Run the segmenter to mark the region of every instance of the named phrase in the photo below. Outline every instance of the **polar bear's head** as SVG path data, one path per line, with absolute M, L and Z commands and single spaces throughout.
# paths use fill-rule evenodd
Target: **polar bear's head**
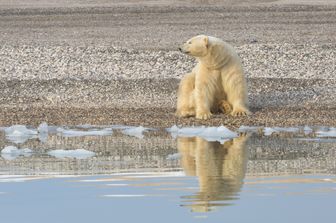
M 179 50 L 184 53 L 195 57 L 201 57 L 207 55 L 209 46 L 209 37 L 204 35 L 199 35 L 190 39 L 179 47 Z
M 179 48 L 180 51 L 186 54 L 196 57 L 198 60 L 200 62 L 208 68 L 211 69 L 219 69 L 230 61 L 236 61 L 236 63 L 239 63 L 239 59 L 233 48 L 222 40 L 218 38 L 210 36 L 203 35 L 199 35 L 190 39 L 185 43 L 181 46 Z M 232 60 L 232 58 L 236 58 Z

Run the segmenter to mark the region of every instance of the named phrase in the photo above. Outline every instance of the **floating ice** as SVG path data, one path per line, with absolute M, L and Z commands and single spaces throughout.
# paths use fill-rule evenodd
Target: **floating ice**
M 259 132 L 257 131 L 261 128 L 257 126 L 246 126 L 242 125 L 244 126 L 240 126 L 238 130 L 238 132 Z
M 95 153 L 84 149 L 77 149 L 75 150 L 53 150 L 48 152 L 48 155 L 55 156 L 53 157 L 60 158 L 69 158 L 84 159 L 89 158 L 95 155 Z
M 32 152 L 32 150 L 27 148 L 21 149 L 16 148 L 18 147 L 12 146 L 6 146 L 5 148 L 1 150 L 1 155 L 4 159 L 9 160 L 13 160 L 17 158 L 17 157 L 22 155 L 23 156 L 27 157 L 31 156 Z
M 40 133 L 46 133 L 47 135 L 48 131 L 48 124 L 45 122 L 42 123 L 38 126 L 37 131 Z
M 336 128 L 331 128 L 327 131 L 321 131 L 321 130 L 316 132 L 318 138 L 319 137 L 336 137 Z
M 47 123 L 45 122 L 41 123 L 38 127 L 37 130 L 39 133 L 38 137 L 41 142 L 46 142 L 48 138 L 48 134 L 49 128 Z
M 24 134 L 29 135 L 36 135 L 37 133 L 37 131 L 35 130 L 31 130 L 26 128 L 26 126 L 22 125 L 15 125 L 8 127 L 5 129 L 5 133 L 8 135 L 20 135 Z
M 139 138 L 143 138 L 144 137 L 143 134 L 144 131 L 148 130 L 148 129 L 141 126 L 137 127 L 133 127 L 122 130 L 122 133 L 127 135 L 132 136 Z
M 57 132 L 61 133 L 63 136 L 70 137 L 90 136 L 100 136 L 111 135 L 113 132 L 111 128 L 99 129 L 101 130 L 95 129 L 86 131 L 78 130 L 64 129 L 60 127 L 58 129 L 57 127 Z
M 299 130 L 299 128 L 293 127 L 283 128 L 285 127 L 275 127 L 271 128 L 269 127 L 265 127 L 264 130 L 264 135 L 267 136 L 271 135 L 276 132 L 293 132 L 291 133 L 298 132 Z
M 179 153 L 175 153 L 173 154 L 169 154 L 166 159 L 169 160 L 177 160 L 181 158 L 181 154 Z
M 222 143 L 229 139 L 234 138 L 238 136 L 238 134 L 230 130 L 223 126 L 217 127 L 207 127 L 203 126 L 199 127 L 191 127 L 179 128 L 175 125 L 170 128 L 166 129 L 167 131 L 171 133 L 173 137 L 180 136 L 188 137 L 192 137 L 196 136 L 201 137 L 208 141 L 218 141 Z
M 219 126 L 221 127 L 209 127 L 207 128 L 202 132 L 198 135 L 208 141 L 218 141 L 223 144 L 223 143 L 229 139 L 233 138 L 238 137 L 238 134 L 230 130 L 223 126 Z
M 303 129 L 303 130 L 305 134 L 309 134 L 313 132 L 313 129 L 308 126 L 305 126 Z
M 35 130 L 27 129 L 26 126 L 22 125 L 13 125 L 13 126 L 5 128 L 6 138 L 11 141 L 15 143 L 23 143 L 29 139 L 38 137 L 37 136 L 37 131 Z

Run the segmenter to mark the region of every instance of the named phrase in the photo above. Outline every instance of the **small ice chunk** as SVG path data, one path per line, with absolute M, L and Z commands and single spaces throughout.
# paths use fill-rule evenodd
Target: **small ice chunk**
M 230 130 L 223 126 L 219 126 L 221 127 L 210 127 L 203 129 L 205 130 L 201 132 L 200 135 L 201 136 L 216 138 L 222 137 L 225 138 L 234 138 L 238 136 L 238 134 Z
M 305 134 L 309 134 L 313 132 L 313 129 L 308 126 L 305 126 L 303 129 L 303 130 Z
M 166 128 L 166 132 L 167 131 L 171 133 L 175 133 L 176 131 L 176 134 L 179 130 L 179 128 L 175 125 L 170 128 Z
M 273 135 L 271 134 L 278 131 L 274 129 L 269 127 L 265 127 L 264 130 L 264 135 L 266 136 Z
M 76 127 L 86 129 L 95 128 L 95 126 L 90 124 L 81 124 L 83 125 L 79 125 Z
M 113 128 L 111 129 L 122 130 L 131 128 L 135 128 L 137 126 L 133 126 L 119 125 L 113 125 L 109 127 Z
M 183 136 L 197 136 L 202 133 L 205 129 L 205 127 L 203 126 L 201 127 L 187 127 L 179 129 L 178 134 L 178 135 Z
M 181 158 L 181 154 L 179 153 L 175 153 L 173 154 L 169 154 L 166 159 L 169 160 L 177 160 Z
M 269 127 L 265 127 L 264 130 L 264 135 L 267 136 L 271 135 L 276 132 L 291 132 L 289 133 L 298 132 L 299 130 L 299 128 L 293 127 L 287 127 L 289 128 L 281 127 L 272 127 L 274 128 Z
M 34 138 L 36 138 L 37 132 L 36 130 L 27 129 L 26 126 L 22 125 L 15 125 L 8 127 L 5 129 L 6 137 L 9 140 L 15 143 L 23 143 L 29 139 Z
M 46 142 L 48 138 L 48 134 L 49 128 L 47 123 L 45 122 L 44 122 L 40 124 L 37 129 L 39 133 L 38 137 L 40 141 L 45 143 Z
M 47 134 L 48 132 L 48 124 L 45 122 L 41 123 L 38 127 L 37 130 L 39 133 L 43 133 Z
M 84 149 L 77 149 L 75 150 L 53 150 L 48 152 L 48 155 L 55 156 L 53 157 L 60 158 L 69 158 L 84 159 L 89 158 L 95 155 L 95 153 Z
M 100 129 L 95 129 L 86 131 L 78 130 L 64 129 L 60 127 L 58 129 L 57 127 L 57 132 L 61 133 L 64 136 L 69 137 L 73 137 L 90 136 L 100 136 L 111 135 L 113 132 L 111 128 Z
M 18 147 L 12 146 L 6 146 L 2 151 L 1 149 L 1 153 L 11 154 L 15 153 L 20 154 L 28 153 L 32 153 L 32 150 L 27 148 L 21 149 L 16 148 Z
M 8 160 L 12 160 L 22 155 L 22 156 L 29 157 L 31 155 L 32 151 L 32 150 L 28 148 L 20 149 L 16 148 L 18 147 L 12 146 L 6 146 L 5 148 L 1 150 L 1 155 L 4 159 Z
M 325 137 L 336 137 L 336 128 L 331 128 L 327 131 L 318 131 L 316 132 L 317 136 L 318 137 L 322 137 L 320 138 Z
M 144 137 L 143 134 L 144 131 L 148 130 L 148 129 L 141 126 L 137 127 L 134 127 L 122 130 L 122 133 L 127 135 L 132 136 L 139 138 L 143 138 Z
M 23 135 L 36 135 L 37 133 L 37 131 L 35 130 L 31 130 L 26 128 L 26 126 L 22 125 L 12 125 L 14 126 L 7 127 L 5 130 L 6 135 L 20 136 Z
M 207 127 L 203 126 L 199 127 L 191 127 L 179 128 L 176 126 L 174 126 L 166 130 L 169 132 L 171 132 L 172 136 L 194 137 L 196 136 L 201 137 L 206 140 L 209 141 L 218 141 L 222 143 L 223 143 L 229 139 L 234 138 L 238 136 L 238 134 L 230 130 L 223 126 L 217 127 Z
M 243 125 L 239 127 L 238 132 L 259 132 L 257 131 L 261 128 L 260 127 L 256 126 L 245 126 Z

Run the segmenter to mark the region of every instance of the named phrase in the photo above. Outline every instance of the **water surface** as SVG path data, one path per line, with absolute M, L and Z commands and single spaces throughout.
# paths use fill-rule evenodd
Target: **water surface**
M 1 153 L 0 164 L 0 198 L 1 218 L 3 222 L 135 222 L 259 222 L 300 222 L 333 221 L 336 216 L 334 209 L 336 202 L 336 141 L 334 137 L 320 138 L 298 132 L 265 136 L 251 129 L 235 138 L 217 141 L 195 136 L 173 136 L 168 132 L 160 130 L 147 130 L 143 136 L 138 130 L 127 136 L 121 127 L 108 134 L 77 136 L 51 131 L 42 137 L 38 135 L 17 142 L 1 131 L 0 149 L 12 146 L 16 148 L 13 153 Z M 90 131 L 87 127 L 83 126 L 75 130 Z M 28 147 L 31 152 L 21 152 Z M 109 131 L 106 127 L 98 130 Z

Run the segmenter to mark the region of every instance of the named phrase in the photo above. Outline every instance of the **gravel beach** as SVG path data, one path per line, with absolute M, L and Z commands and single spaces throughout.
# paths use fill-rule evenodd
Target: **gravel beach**
M 86 1 L 71 0 L 52 3 L 46 0 L 9 1 L 5 0 L 0 2 L 0 126 L 19 124 L 37 125 L 43 121 L 56 125 L 95 124 L 115 124 L 138 125 L 157 127 L 169 127 L 174 124 L 189 125 L 223 125 L 235 127 L 242 125 L 273 126 L 319 125 L 336 127 L 336 2 L 331 0 L 313 1 L 306 0 L 284 1 L 133 1 L 108 1 L 104 0 Z M 193 59 L 178 52 L 177 48 L 184 40 L 201 33 L 220 37 L 234 46 L 242 60 L 249 86 L 249 101 L 253 115 L 242 118 L 235 118 L 225 115 L 216 115 L 209 121 L 200 121 L 193 118 L 179 119 L 174 117 L 177 86 L 183 75 L 191 70 L 195 63 Z

